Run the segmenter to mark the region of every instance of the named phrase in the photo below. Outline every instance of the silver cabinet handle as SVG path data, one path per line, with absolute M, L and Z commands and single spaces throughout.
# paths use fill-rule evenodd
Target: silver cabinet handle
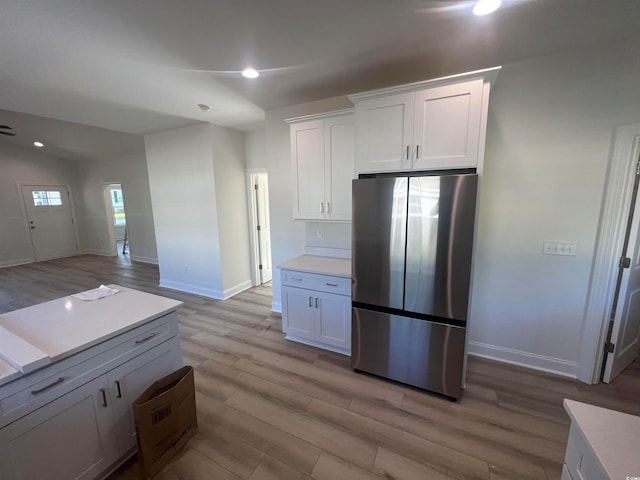
M 330 207 L 330 203 L 328 201 L 326 204 L 326 213 L 330 213 L 331 209 Z
M 409 145 L 407 145 L 406 150 L 406 158 L 408 161 L 409 157 L 409 147 L 410 149 Z
M 38 389 L 30 391 L 32 395 L 37 395 L 51 388 L 64 382 L 64 378 L 63 377 L 59 377 L 58 379 L 50 384 Z
M 416 145 L 416 160 L 420 159 L 419 158 L 419 145 Z
M 316 296 L 315 301 L 315 308 L 317 309 L 319 305 L 319 300 Z
M 136 340 L 135 343 L 139 345 L 140 344 L 144 343 L 150 340 L 156 336 L 156 332 L 152 333 L 146 337 L 143 338 L 139 340 Z
M 327 281 L 326 285 L 329 286 L 333 287 L 337 287 L 339 285 L 336 283 L 328 283 Z
M 107 407 L 107 398 L 105 389 L 101 389 L 98 391 L 100 391 L 102 398 L 102 405 L 103 407 Z
M 324 210 L 324 204 L 322 201 L 320 204 L 320 213 L 325 213 Z
M 294 281 L 302 281 L 302 278 L 298 277 L 291 277 L 291 280 Z
M 309 307 L 312 307 L 312 298 L 314 298 L 310 296 L 309 299 Z
M 121 389 L 120 382 L 116 380 L 115 383 L 117 391 L 116 397 L 118 398 L 122 398 L 122 394 Z

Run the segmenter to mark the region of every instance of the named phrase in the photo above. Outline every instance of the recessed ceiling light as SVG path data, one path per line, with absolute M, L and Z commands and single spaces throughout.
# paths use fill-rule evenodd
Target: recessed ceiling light
M 259 76 L 259 72 L 255 69 L 251 67 L 247 67 L 249 68 L 245 68 L 242 72 L 243 77 L 252 79 L 256 78 Z
M 203 112 L 207 112 L 211 110 L 211 106 L 204 104 L 199 104 L 197 105 L 201 110 Z
M 478 16 L 481 16 L 489 14 L 497 10 L 501 5 L 501 0 L 479 0 L 476 4 L 473 9 L 473 13 Z
M 34 146 L 40 148 L 44 147 L 44 144 L 42 142 L 36 141 L 34 142 Z

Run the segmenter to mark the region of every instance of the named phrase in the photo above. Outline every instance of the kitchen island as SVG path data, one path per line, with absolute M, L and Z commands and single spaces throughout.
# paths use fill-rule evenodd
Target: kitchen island
M 0 315 L 0 327 L 43 354 L 43 366 L 32 371 L 21 369 L 18 361 L 0 360 L 0 477 L 4 480 L 32 479 L 45 480 L 86 479 L 103 478 L 137 450 L 135 428 L 131 403 L 155 380 L 179 368 L 182 364 L 176 311 L 181 302 L 115 285 L 109 285 L 119 293 L 92 301 L 84 301 L 70 296 Z

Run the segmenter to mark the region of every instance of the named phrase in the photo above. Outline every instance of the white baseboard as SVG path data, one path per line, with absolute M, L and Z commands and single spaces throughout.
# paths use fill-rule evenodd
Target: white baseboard
M 216 290 L 195 285 L 172 281 L 164 280 L 161 279 L 159 285 L 161 287 L 185 292 L 203 296 L 219 300 L 223 300 L 224 295 L 222 291 Z
M 16 259 L 7 261 L 0 262 L 0 268 L 8 267 L 27 264 L 32 262 L 35 261 L 31 258 L 24 258 L 20 259 Z
M 534 369 L 567 377 L 576 378 L 577 368 L 577 363 L 555 358 L 492 345 L 478 342 L 469 341 L 468 354 L 501 362 Z
M 280 301 L 277 302 L 273 300 L 271 310 L 273 312 L 282 314 L 282 306 Z
M 132 261 L 151 264 L 158 265 L 158 258 L 140 256 L 136 255 L 131 255 L 130 257 Z
M 247 280 L 231 288 L 225 290 L 224 293 L 224 298 L 225 300 L 239 293 L 252 287 L 253 285 L 251 280 Z
M 118 255 L 114 255 L 109 251 L 105 251 L 90 249 L 84 249 L 78 254 L 92 254 L 102 256 L 116 256 Z

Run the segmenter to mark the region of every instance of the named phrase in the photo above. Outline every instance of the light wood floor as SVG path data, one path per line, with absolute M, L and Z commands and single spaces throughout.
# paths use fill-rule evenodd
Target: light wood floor
M 184 362 L 196 367 L 197 407 L 200 431 L 156 479 L 242 479 L 259 480 L 313 479 L 320 480 L 379 479 L 559 479 L 568 432 L 568 419 L 561 406 L 563 398 L 570 398 L 640 415 L 640 365 L 638 360 L 611 385 L 588 386 L 573 380 L 475 358 L 469 360 L 468 383 L 462 400 L 454 403 L 436 396 L 351 371 L 347 357 L 283 340 L 280 315 L 270 312 L 271 290 L 269 286 L 254 288 L 223 302 L 159 288 L 157 267 L 133 262 L 124 257 L 110 258 L 89 255 L 0 269 L 0 313 L 110 283 L 114 283 L 185 301 L 179 313 Z M 140 478 L 135 457 L 109 478 L 125 480 Z

